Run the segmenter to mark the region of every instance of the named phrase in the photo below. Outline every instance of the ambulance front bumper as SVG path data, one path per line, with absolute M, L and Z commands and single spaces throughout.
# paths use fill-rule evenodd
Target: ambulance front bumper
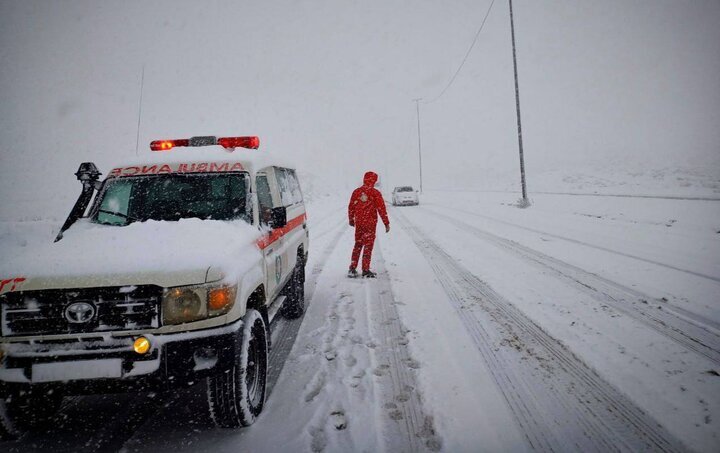
M 132 389 L 147 390 L 161 390 L 165 388 L 194 384 L 197 380 L 229 369 L 240 351 L 240 333 L 243 323 L 239 320 L 232 324 L 215 328 L 163 335 L 142 335 L 150 342 L 150 349 L 142 355 L 134 350 L 133 343 L 138 336 L 97 340 L 93 341 L 86 339 L 69 342 L 54 342 L 0 343 L 0 396 L 10 391 L 33 389 L 56 388 L 65 394 L 106 393 L 127 391 Z

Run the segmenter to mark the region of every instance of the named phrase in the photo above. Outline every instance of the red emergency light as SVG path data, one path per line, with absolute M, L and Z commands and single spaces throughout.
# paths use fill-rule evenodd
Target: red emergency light
M 226 148 L 234 148 L 238 147 L 250 149 L 259 149 L 259 137 L 255 136 L 248 136 L 246 137 L 222 137 L 217 139 L 217 144 Z
M 150 142 L 150 147 L 152 151 L 165 151 L 170 150 L 174 147 L 178 146 L 182 147 L 185 146 L 189 146 L 189 139 L 180 139 L 178 140 L 158 140 Z
M 152 151 L 168 151 L 175 147 L 194 147 L 216 145 L 220 145 L 227 149 L 230 149 L 238 147 L 250 149 L 259 149 L 259 137 L 255 136 L 231 137 L 225 137 L 217 138 L 214 136 L 200 136 L 187 139 L 165 140 L 158 140 L 150 142 L 150 147 Z

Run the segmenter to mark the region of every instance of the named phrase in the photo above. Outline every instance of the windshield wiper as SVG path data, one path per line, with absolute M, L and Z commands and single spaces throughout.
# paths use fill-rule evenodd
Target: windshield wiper
M 121 217 L 122 217 L 128 220 L 139 221 L 139 219 L 133 217 L 123 213 L 109 210 L 99 209 L 98 212 L 100 212 Z

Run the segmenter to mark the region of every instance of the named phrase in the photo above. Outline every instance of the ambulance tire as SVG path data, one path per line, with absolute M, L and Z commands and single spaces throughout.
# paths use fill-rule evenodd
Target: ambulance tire
M 41 396 L 30 394 L 21 395 L 16 393 L 12 393 L 0 399 L 0 440 L 13 440 L 18 438 L 27 431 L 31 431 L 37 429 L 45 429 L 49 420 L 56 414 L 62 402 L 62 397 L 58 394 L 45 394 Z
M 243 319 L 244 325 L 237 339 L 239 352 L 235 357 L 235 361 L 229 369 L 207 379 L 207 396 L 210 413 L 216 425 L 225 428 L 233 428 L 252 425 L 263 409 L 266 393 L 266 382 L 268 363 L 268 357 L 267 328 L 262 314 L 254 309 L 248 309 Z
M 304 313 L 305 305 L 305 293 L 304 289 L 305 275 L 305 268 L 300 261 L 297 267 L 296 267 L 290 280 L 287 285 L 285 294 L 287 298 L 283 304 L 282 309 L 282 315 L 288 319 L 297 319 Z

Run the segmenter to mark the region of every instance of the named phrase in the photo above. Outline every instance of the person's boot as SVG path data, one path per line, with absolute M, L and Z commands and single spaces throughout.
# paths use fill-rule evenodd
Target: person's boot
M 356 278 L 358 277 L 358 273 L 356 269 L 352 268 L 350 268 L 348 272 L 348 277 L 351 278 Z
M 364 270 L 362 273 L 362 277 L 365 278 L 376 278 L 377 276 L 377 274 L 369 270 Z

